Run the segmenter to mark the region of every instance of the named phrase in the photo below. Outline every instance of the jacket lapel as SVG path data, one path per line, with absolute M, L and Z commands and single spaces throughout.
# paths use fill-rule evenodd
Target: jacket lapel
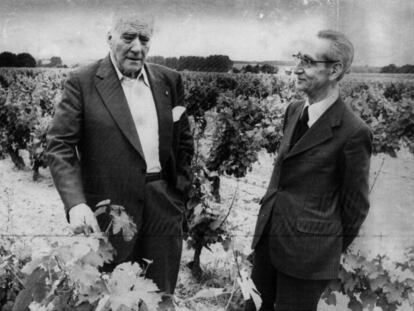
M 108 55 L 102 62 L 97 72 L 96 87 L 103 100 L 104 103 L 122 132 L 137 151 L 143 159 L 145 159 L 141 144 L 137 132 L 129 107 L 120 82 Z
M 158 118 L 159 134 L 159 156 L 162 167 L 165 167 L 166 161 L 168 160 L 172 142 L 173 134 L 173 127 L 171 99 L 171 93 L 170 88 L 165 82 L 157 73 L 154 67 L 149 64 L 145 64 L 145 66 L 157 111 Z
M 301 138 L 292 148 L 286 155 L 285 159 L 296 155 L 316 146 L 333 137 L 332 128 L 339 125 L 341 121 L 344 105 L 341 99 L 340 98 L 330 107 L 322 115 L 313 125 Z M 296 118 L 294 125 L 296 125 L 298 118 Z
M 286 153 L 289 151 L 292 137 L 297 123 L 301 114 L 305 102 L 303 102 L 297 106 L 295 110 L 291 112 L 288 116 L 288 121 L 284 135 L 284 139 L 282 141 L 280 148 L 280 153 L 281 155 Z

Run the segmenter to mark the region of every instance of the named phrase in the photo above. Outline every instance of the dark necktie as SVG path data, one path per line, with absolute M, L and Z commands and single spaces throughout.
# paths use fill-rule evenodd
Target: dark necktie
M 309 128 L 307 123 L 308 123 L 309 118 L 308 111 L 308 106 L 307 105 L 303 111 L 301 118 L 298 121 L 293 134 L 290 146 L 293 147 L 297 142 L 304 134 Z

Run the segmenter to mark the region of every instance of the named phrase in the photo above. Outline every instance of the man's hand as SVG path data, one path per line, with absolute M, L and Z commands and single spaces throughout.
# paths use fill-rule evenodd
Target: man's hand
M 89 234 L 92 232 L 97 233 L 101 232 L 96 218 L 90 207 L 84 203 L 76 205 L 70 209 L 69 213 L 70 225 L 74 233 L 77 234 L 82 233 Z

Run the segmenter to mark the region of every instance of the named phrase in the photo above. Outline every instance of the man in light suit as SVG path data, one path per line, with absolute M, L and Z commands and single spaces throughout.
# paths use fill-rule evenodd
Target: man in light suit
M 143 257 L 153 261 L 145 275 L 154 280 L 161 291 L 173 295 L 177 279 L 182 249 L 182 224 L 185 198 L 191 184 L 191 173 L 190 166 L 193 153 L 193 142 L 187 116 L 184 110 L 184 91 L 181 77 L 178 73 L 164 67 L 144 62 L 150 46 L 152 31 L 152 21 L 145 17 L 132 13 L 116 13 L 107 39 L 111 52 L 107 57 L 72 73 L 66 82 L 61 102 L 56 107 L 54 118 L 47 136 L 49 164 L 55 184 L 64 204 L 68 219 L 75 232 L 104 230 L 107 225 L 107 219 L 96 219 L 93 213 L 96 203 L 109 198 L 111 203 L 123 206 L 128 214 L 133 217 L 139 233 L 128 243 L 120 236 L 111 236 L 110 240 L 117 252 L 112 268 L 119 263 L 127 261 L 141 261 Z
M 341 33 L 329 30 L 320 32 L 305 45 L 305 50 L 294 55 L 298 61 L 294 71 L 297 77 L 296 87 L 307 95 L 306 100 L 292 103 L 287 107 L 284 122 L 284 135 L 267 192 L 262 199 L 252 245 L 255 251 L 252 278 L 263 299 L 261 310 L 316 310 L 319 298 L 330 281 L 338 276 L 340 257 L 354 239 L 369 210 L 368 187 L 372 137 L 370 130 L 366 124 L 356 116 L 340 98 L 338 83 L 349 69 L 353 59 L 353 47 L 350 41 Z M 254 311 L 254 306 L 248 302 L 245 309 Z

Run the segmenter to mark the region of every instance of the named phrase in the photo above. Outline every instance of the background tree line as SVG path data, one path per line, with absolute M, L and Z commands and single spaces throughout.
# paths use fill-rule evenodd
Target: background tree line
M 231 61 L 229 57 L 225 55 L 211 55 L 207 57 L 191 56 L 169 57 L 165 58 L 162 56 L 154 56 L 148 57 L 148 61 L 151 62 L 166 66 L 179 71 L 186 70 L 190 71 L 215 72 L 227 72 L 231 70 L 233 66 L 233 61 Z
M 190 71 L 209 72 L 227 72 L 231 71 L 233 73 L 259 73 L 276 74 L 279 69 L 277 66 L 273 66 L 269 64 L 259 64 L 253 65 L 249 64 L 239 68 L 233 67 L 234 63 L 227 55 L 212 55 L 207 57 L 193 56 L 168 57 L 166 58 L 162 56 L 154 56 L 148 57 L 148 61 L 154 63 L 166 66 L 173 69 L 180 71 L 186 70 Z
M 276 66 L 273 66 L 269 64 L 258 65 L 260 64 L 254 65 L 254 66 L 249 64 L 249 65 L 244 66 L 240 69 L 234 68 L 232 70 L 233 73 L 256 73 L 256 74 L 260 73 L 273 74 L 277 74 L 279 70 L 280 69 Z
M 154 63 L 162 65 L 180 71 L 186 70 L 190 71 L 207 72 L 220 72 L 245 73 L 257 73 L 276 74 L 279 70 L 278 66 L 274 66 L 266 63 L 253 65 L 249 64 L 242 67 L 233 67 L 234 63 L 227 55 L 211 55 L 206 57 L 196 56 L 165 57 L 161 56 L 152 56 L 148 57 L 148 61 Z M 62 58 L 58 56 L 53 56 L 48 59 L 36 60 L 30 53 L 25 53 L 15 54 L 8 51 L 0 53 L 0 67 L 51 67 L 66 68 L 67 66 L 63 64 Z M 354 67 L 352 72 L 368 72 L 393 73 L 407 74 L 408 73 L 414 73 L 414 65 L 408 64 L 399 67 L 393 64 L 382 67 Z
M 407 64 L 400 67 L 395 66 L 397 65 L 391 64 L 390 65 L 383 67 L 382 67 L 380 72 L 383 73 L 414 73 L 414 65 Z
M 7 51 L 5 52 L 0 53 L 0 67 L 36 67 L 36 61 L 34 57 L 28 53 L 21 53 L 16 55 L 16 54 Z
M 51 67 L 66 68 L 67 66 L 63 64 L 61 57 L 57 56 L 52 56 L 51 58 L 37 61 L 31 54 L 25 53 L 15 54 L 11 52 L 7 51 L 0 53 L 0 67 Z

